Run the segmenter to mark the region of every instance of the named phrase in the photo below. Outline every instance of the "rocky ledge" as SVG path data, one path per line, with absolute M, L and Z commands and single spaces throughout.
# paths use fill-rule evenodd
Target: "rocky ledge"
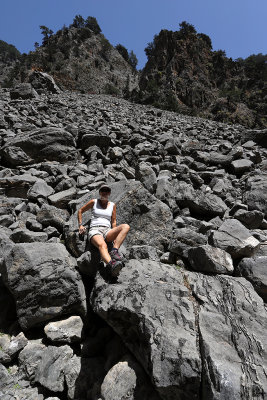
M 267 398 L 267 315 L 266 311 L 267 287 L 267 131 L 248 130 L 240 125 L 228 125 L 133 104 L 114 97 L 63 92 L 42 80 L 35 88 L 30 83 L 11 90 L 0 89 L 0 391 L 1 400 L 66 400 L 190 400 L 262 400 Z M 105 182 L 112 187 L 112 199 L 117 205 L 118 223 L 128 223 L 131 228 L 122 250 L 128 260 L 116 282 L 107 278 L 97 251 L 88 244 L 86 238 L 78 235 L 77 210 L 89 200 L 97 196 L 98 188 Z M 83 214 L 83 223 L 87 226 L 90 221 L 90 212 Z

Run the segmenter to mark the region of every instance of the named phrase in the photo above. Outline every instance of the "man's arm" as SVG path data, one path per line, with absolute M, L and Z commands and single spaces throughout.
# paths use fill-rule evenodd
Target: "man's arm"
M 117 226 L 116 223 L 116 206 L 114 203 L 113 210 L 111 220 L 111 227 L 114 228 Z

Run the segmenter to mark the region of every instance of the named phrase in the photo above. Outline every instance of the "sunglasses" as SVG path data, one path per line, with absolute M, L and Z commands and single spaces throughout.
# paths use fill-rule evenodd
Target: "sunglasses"
M 99 192 L 102 193 L 110 193 L 111 191 L 107 189 L 103 189 Z

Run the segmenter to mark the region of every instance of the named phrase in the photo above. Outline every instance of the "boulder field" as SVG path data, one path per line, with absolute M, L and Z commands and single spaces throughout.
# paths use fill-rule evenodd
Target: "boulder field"
M 240 125 L 229 125 L 134 104 L 112 96 L 79 94 L 45 86 L 43 81 L 34 88 L 29 84 L 13 89 L 0 89 L 0 400 L 267 400 L 267 166 L 266 131 L 248 130 Z M 78 231 L 77 213 L 80 207 L 98 195 L 98 189 L 105 182 L 112 188 L 111 199 L 117 206 L 117 224 L 128 223 L 131 229 L 121 249 L 127 260 L 117 280 L 109 279 L 98 253 Z M 90 221 L 90 211 L 83 214 L 83 224 L 88 228 Z

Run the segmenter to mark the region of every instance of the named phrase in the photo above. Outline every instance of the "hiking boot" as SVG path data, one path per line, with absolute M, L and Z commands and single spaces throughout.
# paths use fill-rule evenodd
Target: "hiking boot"
M 122 262 L 118 261 L 114 259 L 112 259 L 107 265 L 108 270 L 109 272 L 113 277 L 117 277 L 118 276 L 120 272 L 123 267 L 123 266 Z
M 109 252 L 111 253 L 109 253 L 112 259 L 118 261 L 123 261 L 123 256 L 119 253 L 118 249 L 114 248 Z

